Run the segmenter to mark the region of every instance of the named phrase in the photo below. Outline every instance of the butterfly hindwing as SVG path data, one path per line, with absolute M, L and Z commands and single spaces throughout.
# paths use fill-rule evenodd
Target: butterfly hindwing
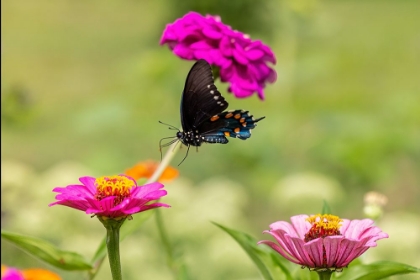
M 227 137 L 239 138 L 240 139 L 245 140 L 251 136 L 251 129 L 255 128 L 257 122 L 265 118 L 264 117 L 256 119 L 254 119 L 252 115 L 250 115 L 248 111 L 240 110 L 231 110 L 213 116 L 205 122 L 200 126 L 201 131 L 201 135 L 204 137 L 204 141 L 210 143 L 221 143 L 223 144 L 228 143 Z
M 186 131 L 196 128 L 203 122 L 215 115 L 221 113 L 228 107 L 228 103 L 220 93 L 214 84 L 214 80 L 211 67 L 205 60 L 199 60 L 192 67 L 187 77 L 181 101 L 181 121 L 183 130 Z

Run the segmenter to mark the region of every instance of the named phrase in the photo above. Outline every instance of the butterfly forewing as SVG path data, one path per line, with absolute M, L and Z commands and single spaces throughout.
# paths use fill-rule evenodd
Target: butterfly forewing
M 200 124 L 212 117 L 224 111 L 228 107 L 228 103 L 220 93 L 214 84 L 214 80 L 211 67 L 205 60 L 199 60 L 192 67 L 187 77 L 181 101 L 181 120 L 183 131 L 188 131 L 196 128 L 200 126 Z

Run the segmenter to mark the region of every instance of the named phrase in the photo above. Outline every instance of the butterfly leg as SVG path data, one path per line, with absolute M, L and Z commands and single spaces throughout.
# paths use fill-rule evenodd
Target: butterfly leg
M 190 145 L 187 146 L 187 151 L 185 156 L 182 161 L 177 165 L 180 166 L 186 158 L 187 158 L 190 147 Z

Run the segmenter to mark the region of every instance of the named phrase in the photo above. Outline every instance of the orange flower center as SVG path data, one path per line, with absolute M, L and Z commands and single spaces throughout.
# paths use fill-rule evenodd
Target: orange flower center
M 106 176 L 100 177 L 95 180 L 95 184 L 97 191 L 95 195 L 95 199 L 99 200 L 99 201 L 107 197 L 111 196 L 115 196 L 115 201 L 114 199 L 115 206 L 122 202 L 125 198 L 129 196 L 131 188 L 136 185 L 134 181 L 124 176 L 117 175 L 115 176 Z
M 342 220 L 337 216 L 332 215 L 328 214 L 324 215 L 318 214 L 307 218 L 306 220 L 311 223 L 312 226 L 309 231 L 305 234 L 304 241 L 307 242 L 319 238 L 323 238 L 329 236 L 341 235 L 339 230 L 341 226 Z

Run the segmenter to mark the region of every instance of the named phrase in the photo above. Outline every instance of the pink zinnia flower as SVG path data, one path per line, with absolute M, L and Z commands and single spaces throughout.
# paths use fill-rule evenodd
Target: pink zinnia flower
M 264 88 L 266 84 L 275 82 L 276 78 L 276 72 L 266 64 L 269 62 L 275 64 L 276 60 L 274 54 L 270 48 L 258 40 L 254 41 L 249 38 L 249 36 L 233 29 L 230 26 L 223 24 L 219 16 L 206 15 L 205 17 L 195 12 L 189 12 L 185 16 L 166 26 L 160 41 L 160 45 L 168 44 L 169 48 L 178 56 L 183 59 L 192 60 L 204 59 L 210 64 L 220 68 L 220 77 L 222 82 L 229 82 L 230 84 L 228 91 L 233 93 L 237 97 L 247 97 L 257 92 L 260 99 L 264 99 Z
M 377 240 L 387 238 L 388 235 L 375 226 L 373 221 L 369 219 L 359 220 L 354 220 L 340 219 L 336 216 L 330 215 L 318 215 L 310 216 L 306 215 L 299 215 L 291 217 L 292 224 L 284 221 L 279 221 L 270 225 L 270 231 L 263 231 L 270 234 L 276 239 L 277 243 L 265 240 L 258 242 L 258 244 L 266 244 L 276 251 L 285 258 L 294 263 L 316 270 L 341 270 L 371 247 L 375 247 Z
M 2 264 L 1 269 L 1 280 L 56 280 L 61 280 L 61 277 L 57 274 L 53 272 L 48 270 L 35 268 L 33 269 L 18 270 L 18 269 L 12 267 L 8 267 Z
M 53 191 L 59 193 L 56 197 L 57 201 L 48 205 L 51 206 L 59 204 L 84 211 L 88 214 L 94 214 L 98 216 L 104 216 L 110 218 L 126 217 L 136 213 L 159 207 L 170 207 L 169 205 L 161 203 L 148 203 L 159 199 L 167 194 L 166 190 L 161 190 L 164 186 L 160 183 L 153 183 L 142 186 L 138 186 L 134 179 L 125 175 L 117 175 L 115 176 L 106 176 L 97 178 L 89 177 L 81 177 L 79 180 L 83 185 L 70 185 L 64 188 L 60 187 L 54 188 Z

